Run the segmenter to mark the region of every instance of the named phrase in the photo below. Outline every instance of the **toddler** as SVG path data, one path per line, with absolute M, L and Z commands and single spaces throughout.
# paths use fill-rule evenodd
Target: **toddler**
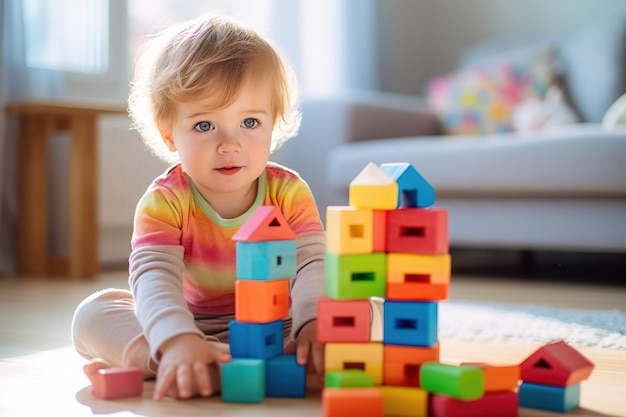
M 279 208 L 297 237 L 297 274 L 290 283 L 291 312 L 285 323 L 285 352 L 296 352 L 298 363 L 310 365 L 321 379 L 323 372 L 323 348 L 316 340 L 316 303 L 323 290 L 324 231 L 314 200 L 306 183 L 293 171 L 269 161 L 269 155 L 281 142 L 295 135 L 299 126 L 299 113 L 295 107 L 294 83 L 275 49 L 254 31 L 226 18 L 203 17 L 164 32 L 149 43 L 137 65 L 129 100 L 129 110 L 135 126 L 154 153 L 174 164 L 152 182 L 136 206 L 131 253 L 129 259 L 129 290 L 107 289 L 91 295 L 78 306 L 72 324 L 73 343 L 79 354 L 92 361 L 84 368 L 88 376 L 107 366 L 138 366 L 147 378 L 156 377 L 154 400 L 168 396 L 183 399 L 198 395 L 207 396 L 219 391 L 219 363 L 228 361 L 228 323 L 234 319 L 235 247 L 232 236 L 260 205 L 272 205 Z

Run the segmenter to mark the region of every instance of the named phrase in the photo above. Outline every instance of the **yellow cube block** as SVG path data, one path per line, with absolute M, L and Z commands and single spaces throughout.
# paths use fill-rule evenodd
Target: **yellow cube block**
M 381 386 L 380 389 L 383 395 L 384 407 L 384 414 L 388 415 L 412 417 L 428 417 L 428 392 L 420 388 L 412 387 L 390 386 Z
M 387 282 L 392 283 L 400 283 L 419 282 L 433 284 L 446 284 L 450 283 L 451 269 L 451 258 L 450 254 L 431 255 L 425 255 L 405 253 L 389 253 L 387 257 Z
M 369 253 L 373 252 L 373 211 L 368 209 L 360 209 L 349 206 L 327 206 L 326 224 L 327 246 L 327 252 L 338 254 L 346 254 Z
M 324 346 L 325 350 L 325 372 L 334 371 L 339 371 L 347 369 L 361 369 L 372 376 L 375 385 L 381 385 L 383 380 L 383 362 L 384 356 L 382 343 L 328 343 Z
M 393 210 L 398 208 L 398 186 L 397 182 L 375 164 L 370 162 L 352 181 L 349 188 L 349 205 L 354 207 L 377 210 Z

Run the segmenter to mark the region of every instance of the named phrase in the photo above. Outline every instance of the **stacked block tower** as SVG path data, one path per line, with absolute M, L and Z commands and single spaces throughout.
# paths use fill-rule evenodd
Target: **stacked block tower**
M 232 361 L 222 365 L 222 398 L 225 402 L 258 403 L 266 397 L 304 397 L 306 390 L 306 367 L 297 364 L 295 354 L 285 354 L 283 349 L 284 319 L 289 314 L 289 280 L 296 275 L 296 237 L 278 208 L 271 206 L 260 206 L 233 237 L 236 242 L 235 320 L 229 323 L 229 342 Z
M 325 345 L 325 382 L 322 396 L 324 417 L 355 415 L 363 417 L 391 415 L 397 416 L 434 417 L 518 417 L 519 406 L 567 412 L 578 405 L 580 382 L 589 376 L 594 365 L 563 341 L 556 342 L 542 347 L 520 364 L 465 363 L 455 365 L 439 362 L 438 304 L 448 298 L 451 272 L 448 238 L 448 215 L 445 209 L 431 208 L 435 200 L 434 189 L 409 163 L 374 164 L 370 162 L 350 184 L 349 206 L 332 206 L 327 208 L 327 250 L 325 266 L 325 294 L 318 302 L 318 340 Z
M 423 364 L 439 362 L 438 319 L 438 303 L 448 298 L 451 270 L 448 240 L 448 210 L 429 207 L 435 203 L 435 193 L 431 185 L 408 163 L 389 163 L 378 166 L 370 162 L 350 184 L 349 206 L 327 207 L 327 248 L 325 272 L 325 296 L 318 303 L 318 340 L 325 345 L 325 387 L 323 391 L 323 407 L 326 416 L 343 415 L 396 415 L 427 416 L 429 393 L 421 387 L 420 372 Z M 453 382 L 463 378 L 455 375 Z

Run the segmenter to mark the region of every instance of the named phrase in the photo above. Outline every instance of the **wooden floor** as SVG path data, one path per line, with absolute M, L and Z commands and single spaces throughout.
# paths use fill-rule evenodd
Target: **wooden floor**
M 219 397 L 181 401 L 167 399 L 159 404 L 149 399 L 154 383 L 146 382 L 144 397 L 113 401 L 101 401 L 91 396 L 88 381 L 80 370 L 84 362 L 70 347 L 70 324 L 74 308 L 85 296 L 96 290 L 108 287 L 125 287 L 127 277 L 124 271 L 101 273 L 95 280 L 81 280 L 58 277 L 0 277 L 0 412 L 0 416 L 79 416 L 101 414 L 120 416 L 214 416 L 227 414 L 231 416 L 322 416 L 319 386 L 311 382 L 306 399 L 267 399 L 259 405 L 224 404 Z M 451 294 L 452 299 L 535 303 L 584 309 L 618 309 L 626 312 L 626 285 L 592 285 L 587 282 L 547 281 L 541 279 L 489 276 L 478 277 L 454 273 Z M 626 351 L 587 348 L 580 350 L 596 364 L 593 374 L 582 386 L 581 407 L 566 415 L 581 416 L 626 416 Z M 468 342 L 443 338 L 441 342 L 441 357 L 443 361 L 458 363 L 462 361 L 488 361 L 494 363 L 518 363 L 537 347 L 531 344 Z M 521 408 L 520 416 L 546 416 L 563 415 Z

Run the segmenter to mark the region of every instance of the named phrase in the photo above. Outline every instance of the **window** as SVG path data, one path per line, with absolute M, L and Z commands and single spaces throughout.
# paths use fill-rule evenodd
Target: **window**
M 21 0 L 24 35 L 24 62 L 27 67 L 36 70 L 47 70 L 59 73 L 64 84 L 63 92 L 66 96 L 94 99 L 100 98 L 125 99 L 127 91 L 128 77 L 126 39 L 126 0 L 54 0 Z

